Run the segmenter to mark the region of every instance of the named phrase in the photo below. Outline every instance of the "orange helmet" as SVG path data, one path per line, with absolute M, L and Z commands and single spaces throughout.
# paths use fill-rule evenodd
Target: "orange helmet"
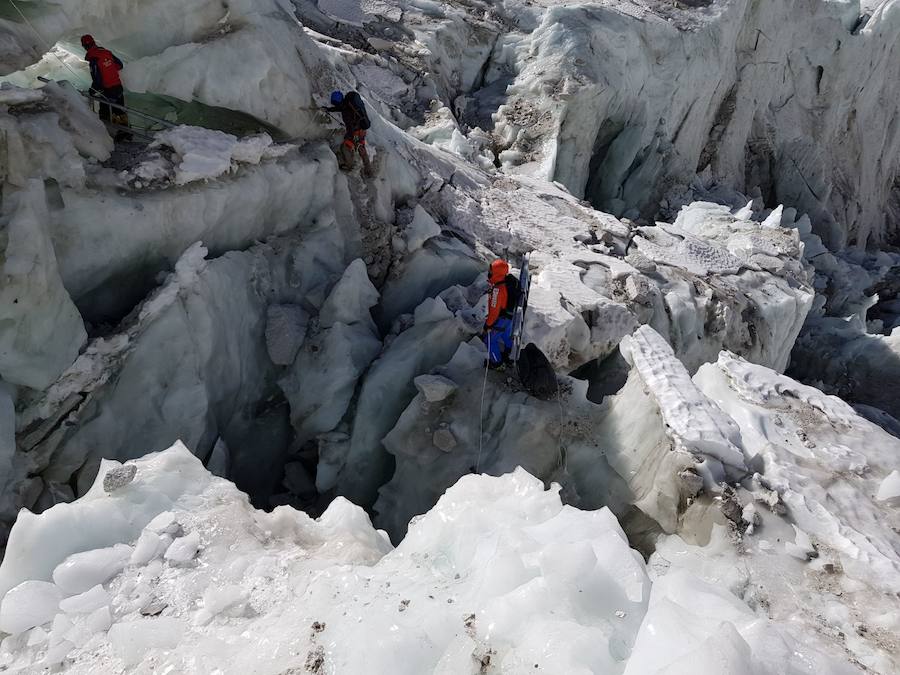
M 510 269 L 509 264 L 505 261 L 501 259 L 496 259 L 490 264 L 489 275 L 489 281 L 494 284 L 502 282 L 504 280 Z

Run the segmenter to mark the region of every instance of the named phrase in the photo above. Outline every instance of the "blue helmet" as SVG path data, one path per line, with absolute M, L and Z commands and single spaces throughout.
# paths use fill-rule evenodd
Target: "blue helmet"
M 344 97 L 343 93 L 340 91 L 333 91 L 331 94 L 331 101 L 332 105 L 338 105 L 343 102 Z

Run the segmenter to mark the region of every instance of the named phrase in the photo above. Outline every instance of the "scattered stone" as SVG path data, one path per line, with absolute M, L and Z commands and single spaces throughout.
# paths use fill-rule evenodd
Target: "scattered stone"
M 140 613 L 145 616 L 157 616 L 169 605 L 158 598 L 152 597 L 146 605 L 140 609 Z
M 103 482 L 104 492 L 111 493 L 127 485 L 133 481 L 135 477 L 137 469 L 136 465 L 132 464 L 126 464 L 119 467 L 113 468 L 104 475 Z
M 325 651 L 323 646 L 317 646 L 314 650 L 310 650 L 307 655 L 305 666 L 307 672 L 318 675 L 324 672 L 325 656 Z
M 275 304 L 268 307 L 265 334 L 267 351 L 272 362 L 277 365 L 288 365 L 292 364 L 305 338 L 309 316 L 300 306 L 288 304 Z
M 435 446 L 442 451 L 449 453 L 457 446 L 457 440 L 450 430 L 445 428 L 440 428 L 433 435 L 433 442 Z

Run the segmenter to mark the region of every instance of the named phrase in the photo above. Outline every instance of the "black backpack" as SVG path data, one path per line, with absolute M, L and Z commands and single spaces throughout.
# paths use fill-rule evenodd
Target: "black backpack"
M 506 287 L 507 293 L 507 307 L 503 310 L 503 314 L 511 318 L 514 314 L 521 295 L 521 289 L 518 278 L 511 274 L 507 274 L 503 282 Z
M 530 343 L 521 350 L 517 364 L 519 378 L 526 391 L 537 399 L 549 400 L 558 395 L 559 387 L 556 375 L 552 365 L 547 358 L 534 343 Z
M 359 121 L 359 129 L 368 130 L 371 126 L 370 120 L 367 114 L 366 108 L 362 98 L 356 91 L 350 91 L 345 98 L 346 102 L 353 110 Z

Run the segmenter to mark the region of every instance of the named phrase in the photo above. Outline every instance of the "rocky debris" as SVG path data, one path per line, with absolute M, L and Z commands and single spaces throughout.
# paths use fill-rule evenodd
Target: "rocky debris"
M 435 431 L 433 435 L 433 441 L 435 446 L 444 452 L 451 452 L 457 445 L 457 440 L 449 428 L 443 427 Z
M 136 464 L 127 464 L 112 469 L 105 474 L 103 480 L 103 487 L 106 493 L 111 493 L 129 484 L 134 480 L 137 470 Z
M 293 361 L 304 341 L 310 315 L 297 305 L 285 304 L 273 304 L 268 307 L 266 329 L 265 334 L 267 351 L 272 362 L 277 365 L 290 365 Z

